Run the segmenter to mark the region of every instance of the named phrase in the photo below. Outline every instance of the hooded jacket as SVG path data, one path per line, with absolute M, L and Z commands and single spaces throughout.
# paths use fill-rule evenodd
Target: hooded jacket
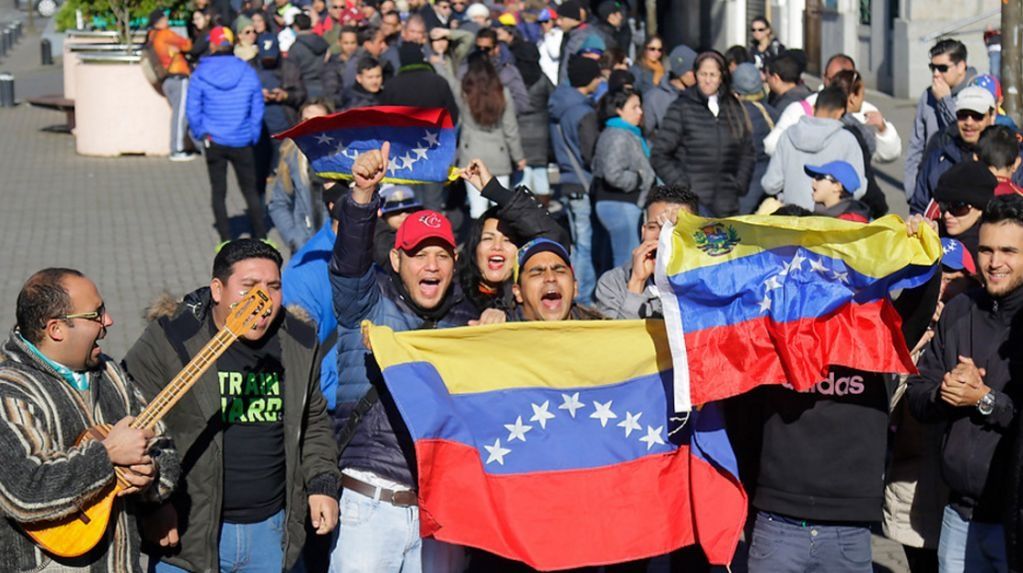
M 771 195 L 783 194 L 783 203 L 794 204 L 812 211 L 814 207 L 812 196 L 812 179 L 803 171 L 806 165 L 819 166 L 832 161 L 841 160 L 853 166 L 861 182 L 860 186 L 852 195 L 858 200 L 866 192 L 863 154 L 856 137 L 844 129 L 841 121 L 831 119 L 806 116 L 784 133 L 761 181 L 765 192 Z
M 341 478 L 336 468 L 336 448 L 319 385 L 318 344 L 314 328 L 292 317 L 285 309 L 278 316 L 282 361 L 287 378 L 283 385 L 286 486 L 283 570 L 289 570 L 297 561 L 304 545 L 308 515 L 307 495 L 319 494 L 337 497 Z M 217 371 L 210 368 L 166 415 L 165 424 L 182 455 L 182 470 L 177 489 L 170 499 L 178 514 L 179 546 L 158 557 L 171 564 L 192 571 L 217 571 L 219 567 L 218 542 L 224 493 L 223 434 L 219 426 L 220 395 Z M 208 286 L 189 293 L 170 313 L 160 312 L 125 356 L 124 365 L 145 397 L 151 400 L 212 337 L 210 328 L 212 300 Z
M 663 310 L 660 298 L 652 277 L 648 280 L 644 291 L 639 295 L 628 290 L 628 283 L 631 277 L 633 265 L 631 258 L 622 265 L 611 269 L 599 277 L 594 294 L 594 305 L 596 310 L 608 318 L 618 320 L 658 318 L 663 318 Z
M 1020 352 L 1023 342 L 1019 311 L 1023 308 L 1023 287 L 999 298 L 993 298 L 981 287 L 957 296 L 946 304 L 935 329 L 935 334 L 918 363 L 919 374 L 909 377 L 906 397 L 911 413 L 922 422 L 942 422 L 946 423 L 942 451 L 942 474 L 951 491 L 950 505 L 963 519 L 989 523 L 999 523 L 1013 490 L 1006 481 L 1010 468 L 1018 476 L 1018 469 L 1012 468 L 1012 429 L 1023 395 L 1018 381 L 1023 379 L 1023 356 Z M 940 388 L 945 374 L 952 371 L 959 362 L 959 356 L 972 358 L 977 367 L 986 369 L 983 380 L 995 397 L 994 411 L 986 417 L 973 406 L 952 407 L 940 398 Z
M 478 317 L 478 313 L 463 296 L 454 277 L 447 295 L 438 308 L 428 314 L 418 310 L 399 285 L 400 279 L 396 274 L 373 265 L 373 238 L 381 200 L 377 195 L 369 205 L 359 205 L 349 195 L 335 204 L 333 215 L 339 222 L 339 231 L 330 266 L 330 280 L 339 329 L 339 387 L 335 412 L 336 428 L 343 428 L 360 400 L 372 385 L 376 387 L 380 398 L 361 419 L 349 444 L 341 453 L 340 467 L 372 472 L 381 477 L 415 488 L 413 443 L 384 382 L 378 366 L 363 344 L 360 328 L 363 319 L 400 331 L 461 326 Z
M 423 63 L 400 67 L 397 75 L 385 82 L 380 98 L 380 105 L 402 105 L 426 107 L 442 107 L 448 110 L 453 122 L 457 123 L 459 119 L 459 109 L 453 93 L 447 81 L 441 76 L 428 64 Z
M 739 197 L 746 194 L 755 161 L 755 152 L 744 109 L 736 98 L 729 93 L 719 94 L 719 112 L 716 117 L 708 107 L 708 98 L 697 89 L 687 89 L 670 105 L 653 140 L 650 161 L 657 175 L 667 184 L 687 184 L 699 198 L 701 206 L 715 216 L 724 217 L 737 214 L 739 209 Z
M 643 92 L 644 130 L 647 135 L 651 137 L 657 132 L 669 107 L 678 97 L 681 91 L 671 84 L 669 74 L 665 72 L 660 83 Z M 642 69 L 647 74 L 652 73 L 643 68 L 634 65 L 634 69 Z
M 325 55 L 329 48 L 328 44 L 321 36 L 311 33 L 304 33 L 297 36 L 295 43 L 288 49 L 288 59 L 293 61 L 300 68 L 302 80 L 308 93 L 309 98 L 325 97 L 324 82 Z
M 190 131 L 196 139 L 202 140 L 208 137 L 216 144 L 229 147 L 243 147 L 254 145 L 261 137 L 264 103 L 260 79 L 252 67 L 232 54 L 216 53 L 202 58 L 192 75 L 188 88 L 186 110 Z
M 548 103 L 551 141 L 560 172 L 562 183 L 580 185 L 588 189 L 592 177 L 590 167 L 599 134 L 596 113 L 589 99 L 577 89 L 571 87 L 566 80 L 555 89 Z M 585 180 L 581 180 L 573 163 L 573 158 L 578 165 Z

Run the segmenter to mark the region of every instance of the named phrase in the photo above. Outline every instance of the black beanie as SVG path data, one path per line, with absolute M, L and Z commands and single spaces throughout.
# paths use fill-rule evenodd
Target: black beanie
M 939 178 L 934 194 L 935 200 L 947 203 L 961 201 L 983 210 L 994 195 L 994 189 L 997 185 L 998 181 L 985 164 L 977 161 L 967 160 L 953 166 Z
M 595 59 L 574 55 L 569 57 L 568 66 L 568 77 L 571 87 L 576 88 L 586 86 L 602 74 L 598 63 Z
M 580 3 L 576 0 L 566 0 L 557 7 L 557 15 L 560 17 L 565 17 L 577 20 L 582 21 L 582 8 Z
M 160 20 L 167 16 L 166 12 L 161 8 L 154 9 L 149 15 L 148 22 L 149 28 L 153 28 Z
M 412 42 L 403 42 L 399 48 L 399 62 L 402 67 L 417 64 L 422 64 L 426 61 L 423 52 L 422 45 Z

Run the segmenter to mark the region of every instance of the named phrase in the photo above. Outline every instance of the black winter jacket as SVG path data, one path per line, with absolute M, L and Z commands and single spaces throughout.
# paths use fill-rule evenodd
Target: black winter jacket
M 337 497 L 341 476 L 337 468 L 337 448 L 319 384 L 320 355 L 315 328 L 282 311 L 279 316 L 282 359 L 287 378 L 283 385 L 286 472 L 285 531 L 285 558 L 281 569 L 290 570 L 298 560 L 304 544 L 308 514 L 307 496 L 313 493 Z M 217 549 L 223 498 L 223 443 L 220 419 L 220 390 L 215 368 L 201 376 L 196 384 L 165 417 L 166 428 L 181 453 L 181 479 L 170 499 L 178 513 L 178 527 L 181 543 L 161 557 L 169 563 L 190 571 L 217 571 L 219 560 Z M 151 400 L 211 338 L 209 316 L 211 301 L 209 288 L 205 287 L 188 295 L 171 316 L 164 316 L 150 323 L 124 359 L 123 364 L 147 400 Z
M 457 103 L 447 81 L 435 72 L 432 67 L 427 64 L 416 64 L 402 67 L 396 76 L 385 82 L 380 105 L 398 105 L 428 107 L 442 107 L 448 110 L 454 123 L 458 122 L 459 112 Z
M 719 96 L 719 113 L 716 118 L 708 107 L 708 99 L 697 89 L 692 88 L 683 91 L 669 107 L 653 141 L 651 163 L 658 176 L 667 184 L 687 184 L 699 198 L 701 206 L 716 216 L 724 217 L 738 214 L 740 197 L 747 192 L 755 160 L 755 153 L 748 120 L 739 101 L 730 94 Z
M 860 183 L 866 185 L 866 191 L 860 200 L 868 209 L 869 219 L 877 219 L 887 214 L 889 209 L 885 195 L 877 183 L 875 173 L 872 167 L 872 155 L 865 137 L 857 120 L 853 119 L 858 125 L 853 125 L 843 120 L 843 128 L 855 137 L 863 153 L 863 161 L 866 181 Z
M 324 59 L 329 46 L 323 38 L 311 33 L 299 35 L 294 43 L 288 51 L 288 60 L 293 61 L 300 68 L 302 80 L 308 93 L 308 98 L 320 98 L 325 96 L 324 85 Z
M 907 399 L 911 413 L 922 422 L 947 422 L 942 448 L 942 474 L 951 491 L 950 504 L 963 518 L 981 522 L 999 522 L 1010 496 L 1005 479 L 1012 459 L 1011 428 L 1023 396 L 1019 382 L 1023 379 L 1023 333 L 1019 311 L 1023 306 L 1023 287 L 999 299 L 992 298 L 982 287 L 959 295 L 946 304 L 932 339 L 918 363 L 919 373 L 908 380 Z M 985 369 L 984 383 L 994 392 L 995 404 L 993 413 L 985 417 L 973 406 L 952 407 L 940 398 L 940 387 L 945 374 L 952 371 L 959 362 L 958 356 L 971 357 L 977 367 Z

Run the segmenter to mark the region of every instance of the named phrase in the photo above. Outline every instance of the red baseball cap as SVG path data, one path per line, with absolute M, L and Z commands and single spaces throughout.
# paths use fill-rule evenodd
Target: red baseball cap
M 408 216 L 396 232 L 395 248 L 408 252 L 418 247 L 423 241 L 433 238 L 439 239 L 452 249 L 456 248 L 455 239 L 450 221 L 443 215 L 431 210 L 423 210 L 412 213 Z

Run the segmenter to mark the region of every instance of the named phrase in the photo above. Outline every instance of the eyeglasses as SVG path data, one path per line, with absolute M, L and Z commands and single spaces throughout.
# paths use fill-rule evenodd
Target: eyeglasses
M 751 28 L 751 32 L 763 32 L 767 31 L 767 28 Z
M 987 114 L 983 114 L 972 110 L 967 110 L 963 109 L 956 112 L 956 116 L 957 120 L 962 121 L 966 121 L 967 119 L 971 119 L 975 122 L 979 122 L 984 120 Z
M 939 202 L 939 207 L 942 213 L 946 213 L 956 217 L 961 217 L 967 215 L 973 207 L 968 203 L 960 201 L 954 201 L 952 202 Z
M 481 45 L 477 44 L 476 49 L 483 52 L 493 51 L 494 50 L 496 46 L 494 45 Z
M 932 64 L 927 65 L 932 73 L 936 71 L 941 73 L 945 73 L 949 70 L 950 66 L 947 64 L 936 64 L 930 63 Z
M 241 31 L 241 34 L 255 34 L 255 30 L 253 29 L 246 29 Z
M 103 303 L 96 311 L 81 313 L 68 314 L 56 317 L 56 319 L 67 320 L 78 318 L 80 318 L 102 324 L 107 315 L 107 311 Z
M 812 177 L 815 181 L 819 181 L 824 180 L 835 184 L 839 183 L 836 178 L 831 175 L 827 174 L 822 174 L 818 173 L 813 175 Z
M 659 52 L 663 52 L 663 48 L 662 47 L 652 46 L 648 46 L 646 49 L 649 51 Z
M 330 8 L 332 10 L 343 10 L 345 7 L 342 5 L 331 5 Z

